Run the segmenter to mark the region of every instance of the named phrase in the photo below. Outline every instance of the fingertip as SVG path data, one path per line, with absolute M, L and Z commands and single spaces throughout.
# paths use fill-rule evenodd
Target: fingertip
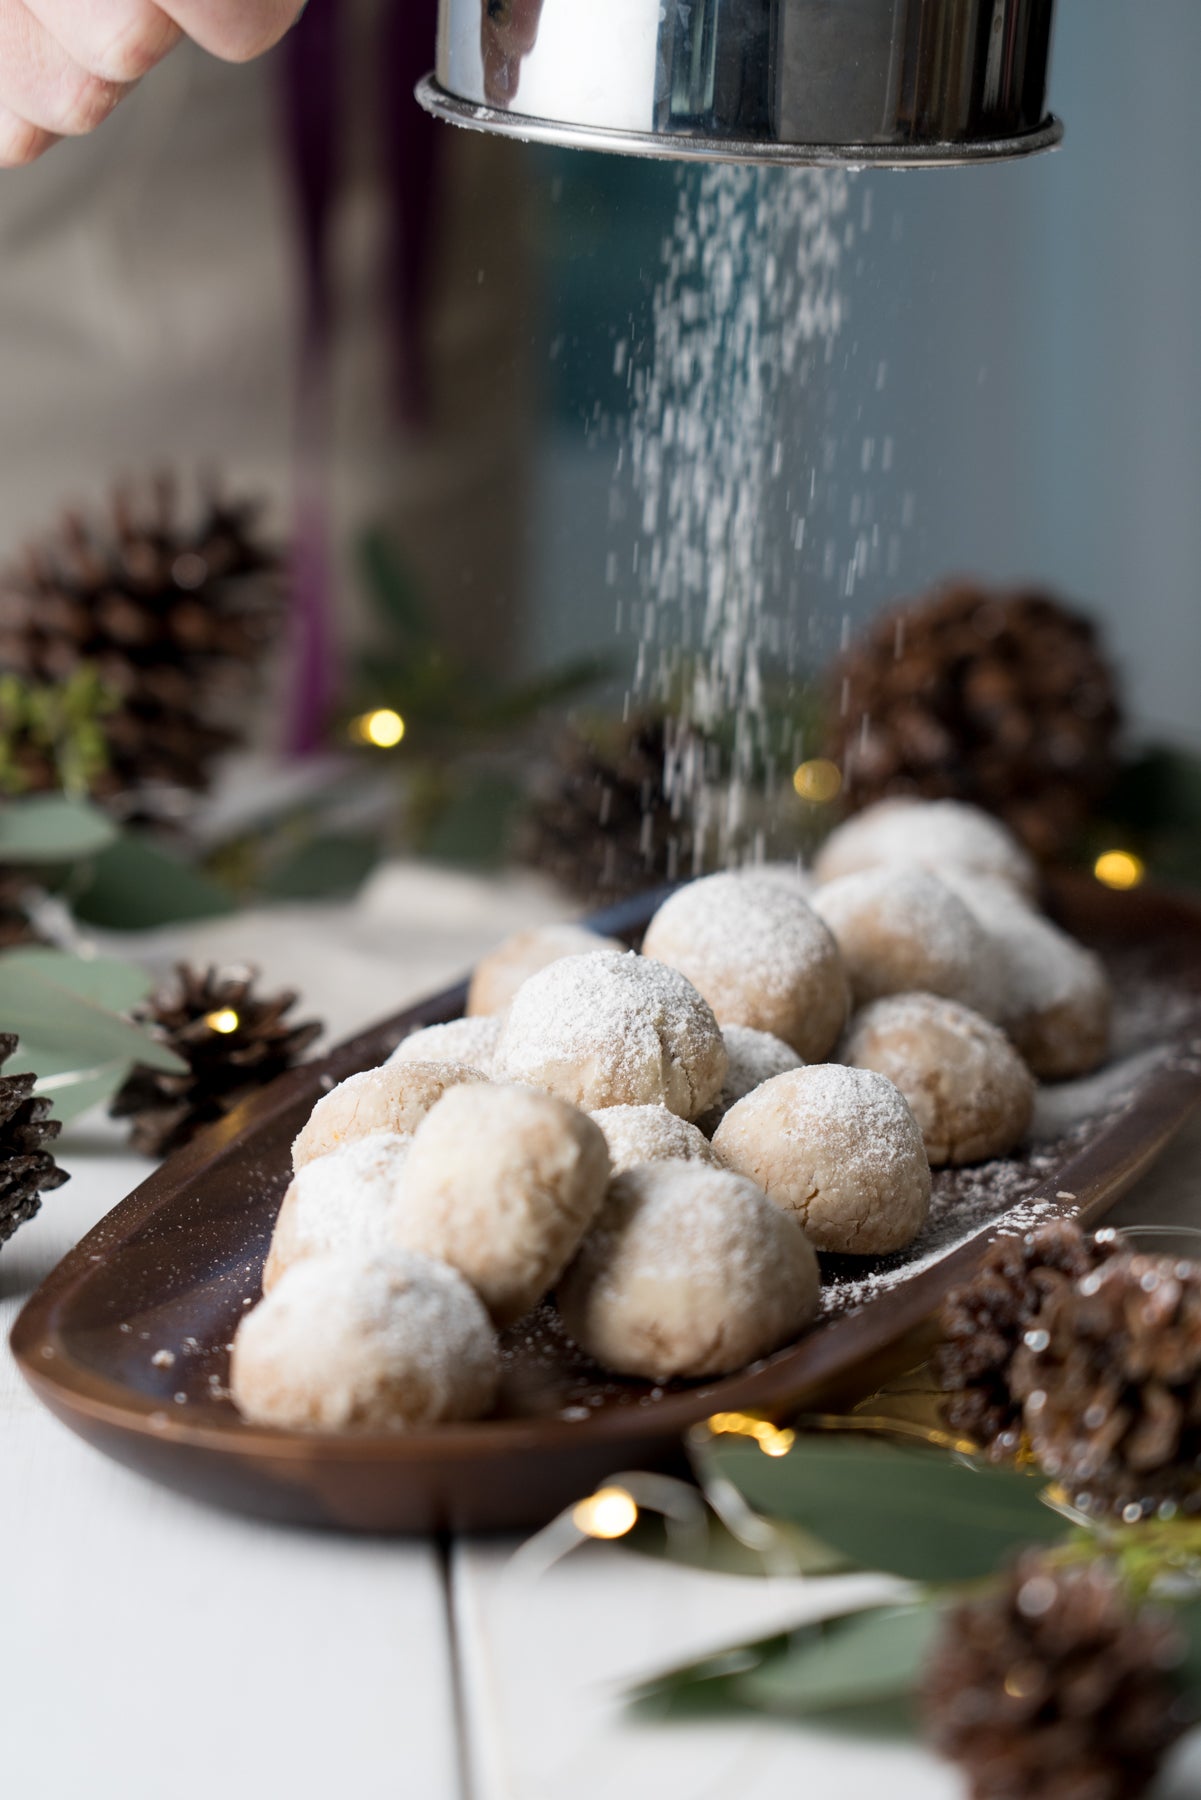
M 198 6 L 195 0 L 170 0 L 170 11 L 185 33 L 211 54 L 234 65 L 250 62 L 273 48 L 295 24 L 305 8 L 305 0 L 260 0 L 252 6 Z
M 94 60 L 93 72 L 105 80 L 122 85 L 134 84 L 167 56 L 183 35 L 180 26 L 156 5 L 147 8 L 127 23 L 104 47 Z
M 21 168 L 33 163 L 59 140 L 54 134 L 28 122 L 0 106 L 0 170 Z

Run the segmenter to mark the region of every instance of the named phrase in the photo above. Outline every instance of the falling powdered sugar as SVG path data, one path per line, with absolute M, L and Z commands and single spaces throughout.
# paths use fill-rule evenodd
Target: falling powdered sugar
M 654 335 L 649 367 L 630 366 L 633 400 L 627 448 L 642 532 L 635 559 L 640 587 L 635 695 L 678 706 L 682 726 L 665 772 L 675 811 L 690 824 L 695 870 L 707 853 L 726 866 L 746 852 L 752 787 L 781 751 L 770 739 L 766 700 L 767 663 L 779 654 L 785 628 L 775 602 L 790 597 L 807 521 L 831 442 L 813 432 L 806 469 L 786 468 L 785 446 L 795 404 L 817 367 L 830 360 L 846 315 L 839 271 L 856 228 L 848 221 L 849 177 L 839 170 L 768 171 L 714 164 L 685 179 L 654 305 Z M 861 534 L 844 573 L 843 592 L 849 595 L 872 554 L 870 531 Z M 732 741 L 725 767 L 716 766 L 703 741 L 725 726 Z

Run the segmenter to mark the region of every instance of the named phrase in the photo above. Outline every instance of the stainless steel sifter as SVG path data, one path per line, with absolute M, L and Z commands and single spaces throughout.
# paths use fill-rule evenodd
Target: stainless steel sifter
M 1054 0 L 441 0 L 436 71 L 418 85 L 417 99 L 432 113 L 464 126 L 540 142 L 673 158 L 761 163 L 907 166 L 962 164 L 1022 156 L 1058 144 L 1063 127 L 1044 105 Z

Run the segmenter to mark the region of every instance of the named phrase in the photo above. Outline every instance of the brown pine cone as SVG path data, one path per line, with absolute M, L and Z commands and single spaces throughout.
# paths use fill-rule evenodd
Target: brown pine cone
M 1162 1758 L 1189 1721 L 1172 1676 L 1183 1655 L 1175 1627 L 1150 1610 L 1133 1611 L 1113 1573 L 1097 1564 L 1058 1568 L 1038 1552 L 1022 1556 L 999 1594 L 955 1608 L 949 1615 L 923 1676 L 922 1709 L 928 1735 L 935 1748 L 963 1768 L 973 1800 L 1132 1800 L 1147 1789 Z
M 1154 1510 L 1163 1501 L 1183 1501 L 1191 1511 L 1201 1503 L 1201 1264 L 1131 1254 L 1116 1256 L 1081 1279 L 1050 1293 L 1012 1362 L 1011 1386 L 1023 1406 L 1023 1422 L 1037 1460 L 1048 1475 L 1063 1482 L 1075 1497 L 1134 1516 Z
M 1090 621 L 1043 594 L 1001 592 L 961 583 L 879 615 L 831 670 L 828 754 L 843 767 L 846 802 L 856 810 L 889 795 L 961 799 L 998 813 L 1038 857 L 1059 855 L 1080 829 L 1113 781 L 1121 713 L 1116 678 Z
M 1113 1251 L 1108 1234 L 1089 1236 L 1070 1220 L 1058 1220 L 1020 1237 L 1000 1237 L 991 1245 L 979 1271 L 969 1283 L 948 1293 L 939 1318 L 944 1340 L 935 1355 L 936 1375 L 946 1396 L 942 1410 L 947 1423 L 999 1457 L 1016 1451 L 1020 1439 L 1021 1405 L 1010 1387 L 1011 1364 L 1025 1333 L 1049 1294 L 1092 1270 Z
M 92 778 L 94 798 L 128 807 L 130 795 L 154 786 L 199 790 L 209 785 L 214 758 L 242 738 L 249 676 L 278 631 L 282 616 L 277 559 L 256 540 L 254 506 L 207 494 L 195 524 L 180 520 L 174 483 L 163 477 L 141 496 L 121 490 L 102 526 L 68 513 L 54 536 L 27 551 L 22 566 L 0 573 L 0 670 L 36 687 L 61 687 L 85 670 L 99 678 L 108 704 L 98 721 L 108 761 Z M 61 775 L 44 747 L 29 741 L 11 747 L 25 791 L 58 786 Z
M 553 764 L 532 803 L 519 842 L 520 859 L 552 877 L 571 894 L 592 905 L 610 903 L 692 873 L 692 831 L 681 814 L 675 774 L 685 756 L 703 753 L 698 739 L 691 739 L 676 721 L 661 717 L 641 717 L 610 732 L 588 735 L 572 730 L 561 742 Z
M 51 1152 L 45 1147 L 61 1132 L 60 1122 L 50 1119 L 51 1100 L 33 1095 L 36 1077 L 32 1072 L 0 1076 L 0 1244 L 12 1236 L 18 1227 L 39 1212 L 41 1194 L 59 1187 L 68 1179 L 67 1173 L 58 1167 Z M 18 1048 L 18 1037 L 4 1032 L 0 1036 L 0 1066 L 7 1062 Z
M 156 1036 L 188 1062 L 188 1071 L 176 1074 L 135 1066 L 111 1104 L 110 1116 L 134 1119 L 130 1142 L 145 1155 L 161 1155 L 189 1141 L 201 1128 L 220 1119 L 246 1097 L 296 1064 L 323 1028 L 320 1022 L 290 1023 L 284 1018 L 299 997 L 290 990 L 265 998 L 253 992 L 257 972 L 243 967 L 199 969 L 179 964 L 174 978 L 135 1011 L 134 1018 L 153 1027 Z

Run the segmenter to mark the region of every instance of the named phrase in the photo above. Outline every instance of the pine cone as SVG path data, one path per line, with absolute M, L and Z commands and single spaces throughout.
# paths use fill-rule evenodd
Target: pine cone
M 318 1021 L 290 1025 L 284 1018 L 299 997 L 289 990 L 264 999 L 252 991 L 257 972 L 243 967 L 198 969 L 180 963 L 174 978 L 134 1012 L 134 1018 L 155 1028 L 155 1035 L 188 1063 L 188 1072 L 175 1074 L 135 1066 L 110 1106 L 111 1117 L 134 1119 L 131 1144 L 146 1155 L 161 1155 L 189 1141 L 199 1130 L 223 1117 L 248 1095 L 296 1064 L 324 1027 Z
M 1113 1250 L 1111 1235 L 1086 1236 L 1071 1220 L 1058 1220 L 1020 1237 L 1000 1237 L 992 1244 L 978 1273 L 964 1286 L 948 1293 L 939 1318 L 944 1340 L 935 1355 L 935 1370 L 946 1397 L 942 1411 L 947 1423 L 999 1457 L 1017 1450 L 1020 1437 L 1021 1404 L 1010 1389 L 1011 1362 L 1036 1314 L 1051 1294 L 1097 1267 Z
M 704 753 L 700 740 L 666 717 L 641 717 L 622 727 L 616 744 L 573 731 L 562 741 L 549 779 L 532 804 L 519 844 L 520 859 L 549 875 L 573 895 L 590 904 L 613 902 L 692 872 L 692 829 L 680 815 L 681 771 L 688 758 Z
M 32 1096 L 36 1078 L 33 1073 L 0 1075 L 0 1245 L 15 1233 L 18 1227 L 39 1212 L 41 1194 L 61 1186 L 68 1178 L 45 1147 L 62 1130 L 59 1122 L 48 1118 L 52 1103 L 46 1098 Z M 19 1043 L 14 1034 L 0 1034 L 0 1067 L 11 1058 Z
M 1115 673 L 1099 648 L 1093 623 L 1042 594 L 997 592 L 959 584 L 880 615 L 832 670 L 829 755 L 844 769 L 844 795 L 855 810 L 894 794 L 966 800 L 999 814 L 1036 855 L 1046 858 L 1062 853 L 1109 788 L 1116 772 L 1115 742 L 1121 718 Z
M 1165 1500 L 1182 1500 L 1193 1511 L 1201 1502 L 1201 1264 L 1127 1253 L 1048 1295 L 1032 1330 L 1015 1355 L 1011 1375 L 1012 1392 L 1023 1402 L 1023 1420 L 1034 1454 L 1045 1472 L 1097 1507 L 1148 1512 Z
M 933 1746 L 963 1768 L 973 1800 L 1133 1800 L 1149 1786 L 1161 1759 L 1183 1730 L 1188 1718 L 1171 1676 L 1183 1653 L 1174 1628 L 1151 1610 L 1133 1611 L 1114 1575 L 1097 1563 L 1058 1568 L 1037 1552 L 1021 1557 L 1000 1593 L 951 1611 L 924 1674 L 921 1707 Z
M 248 675 L 278 630 L 281 613 L 276 561 L 253 537 L 255 507 L 207 495 L 196 526 L 180 524 L 173 484 L 158 480 L 148 501 L 140 504 L 127 492 L 117 494 L 107 526 L 99 530 L 72 513 L 65 516 L 56 537 L 27 552 L 23 566 L 0 577 L 0 671 L 41 687 L 63 685 L 82 669 L 96 672 L 112 705 L 97 721 L 107 746 L 108 766 L 93 776 L 95 798 L 115 804 L 148 787 L 201 790 L 209 785 L 214 757 L 240 740 L 238 701 L 245 702 Z M 44 747 L 31 742 L 14 746 L 12 756 L 26 791 L 57 787 L 60 775 Z

